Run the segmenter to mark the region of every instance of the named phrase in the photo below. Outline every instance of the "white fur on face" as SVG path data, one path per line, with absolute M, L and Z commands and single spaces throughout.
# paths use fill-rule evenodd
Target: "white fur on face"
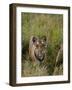
M 37 45 L 39 45 L 39 42 L 37 40 Z
M 43 40 L 42 43 L 43 44 L 44 44 Z

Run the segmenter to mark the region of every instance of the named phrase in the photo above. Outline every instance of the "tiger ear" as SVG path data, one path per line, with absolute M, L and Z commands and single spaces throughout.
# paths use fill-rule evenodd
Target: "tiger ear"
M 48 40 L 47 39 L 46 36 L 43 36 L 42 39 L 44 41 Z
M 37 38 L 35 37 L 32 38 L 33 43 L 35 43 L 37 40 Z

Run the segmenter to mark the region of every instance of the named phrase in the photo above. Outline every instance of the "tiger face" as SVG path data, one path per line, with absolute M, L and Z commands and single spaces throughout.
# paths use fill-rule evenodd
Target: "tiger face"
M 33 46 L 32 50 L 34 51 L 32 51 L 35 59 L 40 61 L 40 62 L 44 60 L 45 59 L 46 51 L 47 44 L 46 40 L 47 42 L 46 36 L 41 37 L 43 38 L 33 37 L 32 40 Z

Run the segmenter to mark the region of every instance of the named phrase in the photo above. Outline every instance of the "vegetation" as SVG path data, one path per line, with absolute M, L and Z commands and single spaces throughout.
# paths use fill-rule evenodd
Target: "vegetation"
M 35 13 L 37 14 L 31 13 L 22 13 L 22 17 L 21 20 L 22 18 L 21 22 L 22 20 L 21 26 L 22 24 L 22 76 L 43 76 L 47 75 L 45 76 L 52 75 L 58 75 L 63 74 L 63 63 L 58 63 L 61 65 L 55 66 L 56 64 L 56 59 L 62 43 L 63 43 L 63 15 L 57 14 L 39 14 Z M 29 43 L 30 37 L 33 36 L 31 35 L 40 37 L 44 35 L 47 37 L 47 44 L 48 42 L 47 49 L 47 60 L 46 60 L 39 65 L 37 64 L 33 65 L 33 64 L 30 59 L 29 54 L 29 49 L 28 51 L 29 45 Z M 59 57 L 62 62 L 63 60 L 63 56 L 62 53 Z

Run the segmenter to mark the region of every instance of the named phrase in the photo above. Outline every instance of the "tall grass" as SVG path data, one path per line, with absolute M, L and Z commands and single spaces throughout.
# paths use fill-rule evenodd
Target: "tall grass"
M 22 24 L 22 76 L 36 76 L 53 75 L 53 73 L 56 61 L 56 57 L 58 52 L 60 48 L 60 46 L 63 42 L 63 15 L 55 14 L 40 14 L 34 13 L 36 14 L 32 13 L 22 13 L 21 16 L 22 14 L 21 18 L 22 16 L 21 20 L 22 18 L 21 22 L 22 20 L 21 26 Z M 29 57 L 28 51 L 29 45 L 29 43 L 30 37 L 33 36 L 31 35 L 40 37 L 44 35 L 47 37 L 47 44 L 48 42 L 47 49 L 47 60 L 43 61 L 45 62 L 40 65 L 36 64 L 37 65 L 33 65 Z M 63 69 L 61 69 L 62 72 L 60 73 L 60 71 L 57 71 L 59 72 L 54 74 L 58 74 L 62 74 L 63 73 Z

